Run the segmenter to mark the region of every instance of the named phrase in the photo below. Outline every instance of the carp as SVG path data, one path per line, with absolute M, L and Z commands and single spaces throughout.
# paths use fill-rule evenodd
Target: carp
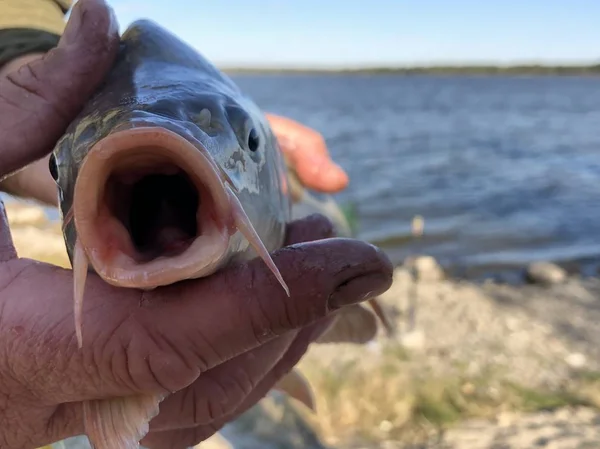
M 261 110 L 232 80 L 190 46 L 152 21 L 140 20 L 131 24 L 123 34 L 116 61 L 105 81 L 65 132 L 50 157 L 49 170 L 57 184 L 64 240 L 74 275 L 74 322 L 79 347 L 83 344 L 82 310 L 87 275 L 93 271 L 110 285 L 148 290 L 185 280 L 209 276 L 228 264 L 261 257 L 289 296 L 289 289 L 269 254 L 284 244 L 286 226 L 292 219 L 292 197 L 285 163 L 275 136 Z M 148 429 L 148 423 L 158 412 L 161 397 L 137 396 L 83 402 L 85 431 L 93 446 L 98 449 L 136 448 Z

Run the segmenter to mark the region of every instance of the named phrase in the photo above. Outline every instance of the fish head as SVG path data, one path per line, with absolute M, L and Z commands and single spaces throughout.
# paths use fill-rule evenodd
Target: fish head
M 187 279 L 208 276 L 229 262 L 259 256 L 270 260 L 267 254 L 283 245 L 286 224 L 290 219 L 291 211 L 285 168 L 276 139 L 265 116 L 250 98 L 244 95 L 230 79 L 167 32 L 146 21 L 129 28 L 122 38 L 123 44 L 116 64 L 104 84 L 69 128 L 51 155 L 50 170 L 57 183 L 67 251 L 72 264 L 76 246 L 81 245 L 91 268 L 106 281 L 117 286 L 149 289 Z

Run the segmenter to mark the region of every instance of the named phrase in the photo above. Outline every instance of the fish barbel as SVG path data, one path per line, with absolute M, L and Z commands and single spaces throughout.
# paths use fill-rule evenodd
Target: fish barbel
M 233 81 L 190 46 L 152 21 L 140 20 L 131 24 L 123 34 L 116 62 L 104 83 L 69 127 L 50 156 L 50 171 L 58 186 L 64 240 L 74 273 L 74 319 L 78 345 L 83 345 L 82 311 L 86 278 L 91 271 L 113 286 L 148 290 L 180 281 L 208 276 L 230 263 L 261 257 L 289 296 L 289 289 L 269 253 L 283 246 L 286 226 L 292 219 L 292 200 L 286 168 L 276 139 L 262 111 Z M 149 422 L 159 411 L 160 396 L 141 396 L 85 401 L 83 405 L 86 436 L 96 449 L 135 449 L 148 430 Z

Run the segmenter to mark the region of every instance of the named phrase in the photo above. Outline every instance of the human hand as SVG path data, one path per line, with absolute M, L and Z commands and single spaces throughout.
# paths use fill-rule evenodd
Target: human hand
M 119 45 L 118 24 L 113 13 L 102 0 L 91 0 L 75 7 L 58 46 L 43 57 L 34 60 L 0 76 L 1 97 L 0 124 L 4 132 L 0 156 L 0 166 L 5 176 L 23 168 L 27 165 L 48 155 L 55 143 L 64 133 L 69 123 L 77 114 L 103 80 L 112 65 Z M 45 172 L 49 169 L 46 163 Z
M 385 256 L 372 246 L 355 240 L 330 239 L 286 247 L 272 255 L 293 293 L 289 299 L 259 259 L 223 270 L 207 279 L 186 282 L 144 293 L 129 289 L 115 289 L 93 274 L 88 277 L 83 318 L 85 346 L 78 350 L 72 320 L 72 271 L 15 257 L 4 219 L 0 276 L 0 354 L 0 419 L 4 424 L 0 430 L 0 446 L 18 449 L 35 447 L 83 433 L 82 401 L 140 394 L 148 395 L 171 394 L 161 403 L 159 415 L 150 422 L 150 432 L 141 443 L 152 449 L 173 449 L 190 447 L 209 437 L 223 425 L 256 403 L 299 361 L 311 342 L 319 336 L 337 309 L 381 293 L 391 286 L 392 267 Z M 293 241 L 320 239 L 331 231 L 327 222 L 314 217 L 291 225 L 289 238 Z
M 315 130 L 288 118 L 272 114 L 266 114 L 267 118 L 280 146 L 281 150 L 291 163 L 302 183 L 309 188 L 324 193 L 336 193 L 345 189 L 349 183 L 348 176 L 342 168 L 333 162 L 328 152 L 324 137 Z
M 205 279 L 185 282 L 148 292 L 113 288 L 94 275 L 88 275 L 83 316 L 84 348 L 78 349 L 72 317 L 73 278 L 72 271 L 17 257 L 4 212 L 0 214 L 0 420 L 0 447 L 19 449 L 37 447 L 84 432 L 81 401 L 141 394 L 170 394 L 161 404 L 160 413 L 150 424 L 150 432 L 142 442 L 151 449 L 189 447 L 210 436 L 221 426 L 256 403 L 294 365 L 342 306 L 366 300 L 390 288 L 392 268 L 388 258 L 373 246 L 353 240 L 329 239 L 286 247 L 272 255 L 292 292 L 289 299 L 260 259 L 227 268 Z M 79 0 L 59 47 L 0 82 L 0 177 L 43 155 L 55 142 L 109 68 L 118 44 L 117 30 L 109 10 L 101 0 Z M 332 229 L 326 220 L 314 216 L 289 226 L 287 244 L 329 238 Z

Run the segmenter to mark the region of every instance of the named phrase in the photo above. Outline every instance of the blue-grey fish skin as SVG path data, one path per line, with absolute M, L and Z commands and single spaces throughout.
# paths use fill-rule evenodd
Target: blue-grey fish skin
M 200 142 L 210 153 L 215 162 L 225 171 L 233 183 L 239 200 L 265 246 L 270 252 L 283 244 L 286 223 L 290 220 L 291 209 L 290 200 L 286 190 L 286 175 L 278 144 L 265 116 L 254 102 L 242 92 L 234 82 L 189 45 L 151 21 L 141 20 L 133 23 L 124 33 L 116 62 L 104 83 L 69 127 L 53 152 L 58 179 L 60 211 L 64 220 L 72 206 L 75 184 L 80 167 L 91 147 L 97 142 L 116 130 L 138 126 L 157 126 L 167 128 L 190 140 Z M 230 245 L 231 259 L 242 259 L 256 256 L 238 232 Z M 65 225 L 64 236 L 68 254 L 72 264 L 76 234 L 74 223 L 72 219 Z M 260 145 L 257 151 L 250 151 L 247 146 L 247 135 L 252 126 L 258 132 Z M 210 111 L 210 122 L 206 120 L 206 110 Z

